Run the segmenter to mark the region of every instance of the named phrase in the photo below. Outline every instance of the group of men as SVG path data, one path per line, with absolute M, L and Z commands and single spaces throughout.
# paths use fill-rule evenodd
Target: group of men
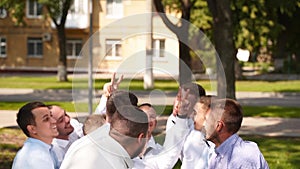
M 183 169 L 200 168 L 207 168 L 211 169 L 220 168 L 269 168 L 256 143 L 242 140 L 237 134 L 241 126 L 243 117 L 241 105 L 233 99 L 220 99 L 215 96 L 207 96 L 203 87 L 195 83 L 188 83 L 181 86 L 175 99 L 172 113 L 167 120 L 165 139 L 163 145 L 157 144 L 152 134 L 157 124 L 155 107 L 148 103 L 138 104 L 138 98 L 131 92 L 117 89 L 123 77 L 116 81 L 113 73 L 112 81 L 104 85 L 104 93 L 93 117 L 87 120 L 84 126 L 75 119 L 71 119 L 63 109 L 58 106 L 48 106 L 40 102 L 31 102 L 23 106 L 17 114 L 17 123 L 28 138 L 15 157 L 12 168 L 21 169 L 47 168 L 52 169 L 79 169 L 114 168 L 119 169 L 123 168 L 150 169 L 173 168 L 177 161 L 181 160 Z M 98 114 L 105 114 L 105 121 L 103 115 Z

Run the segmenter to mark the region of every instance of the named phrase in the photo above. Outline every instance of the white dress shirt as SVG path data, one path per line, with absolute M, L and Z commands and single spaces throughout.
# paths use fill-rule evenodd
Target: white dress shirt
M 76 120 L 75 119 L 71 119 L 70 122 L 71 124 L 74 128 L 73 132 L 69 135 L 69 140 L 60 139 L 56 138 L 54 138 L 52 142 L 53 148 L 54 151 L 57 157 L 58 163 L 59 167 L 60 166 L 68 149 L 72 143 L 83 136 L 83 132 L 82 127 L 83 125 Z
M 108 98 L 106 96 L 102 95 L 100 99 L 100 101 L 96 108 L 95 113 L 96 114 L 106 114 L 106 103 Z
M 63 162 L 61 165 L 61 169 L 83 169 L 81 168 L 90 169 L 96 169 L 101 168 L 114 169 L 131 168 L 133 167 L 133 163 L 129 155 L 125 149 L 116 141 L 111 137 L 109 135 L 109 125 L 104 125 L 99 128 L 75 142 L 71 146 L 66 154 Z
M 139 169 L 139 168 L 143 168 L 144 167 L 143 160 L 147 157 L 159 154 L 162 151 L 163 147 L 158 143 L 156 143 L 153 136 L 151 136 L 151 137 L 147 143 L 145 152 L 144 152 L 143 156 L 140 156 L 133 158 L 134 168 Z
M 213 143 L 208 141 L 206 142 L 204 141 L 205 137 L 204 133 L 197 130 L 191 130 L 191 131 L 187 137 L 182 150 L 181 159 L 182 162 L 181 169 L 189 169 L 193 168 L 202 169 L 206 169 L 208 166 L 208 162 L 209 156 L 214 149 L 214 145 Z
M 37 139 L 32 138 L 28 138 L 24 143 L 23 147 L 19 150 L 15 157 L 13 162 L 12 169 L 55 169 L 54 159 L 51 155 L 50 150 L 52 146 L 41 141 Z
M 190 131 L 184 143 L 183 148 L 180 155 L 176 158 L 179 158 L 182 162 L 182 164 L 181 169 L 199 168 L 199 169 L 208 167 L 208 159 L 210 155 L 214 149 L 214 144 L 211 142 L 205 142 L 204 139 L 205 137 L 203 132 L 195 130 L 194 127 L 193 121 L 190 117 L 188 121 L 190 127 Z M 168 131 L 171 127 L 175 125 L 180 118 L 171 114 L 168 119 L 167 121 L 166 130 Z
M 166 169 L 173 168 L 177 161 L 181 151 L 185 139 L 189 132 L 189 124 L 187 119 L 182 119 L 178 118 L 176 124 L 174 124 L 166 133 L 165 140 L 162 148 L 159 153 L 156 153 L 152 155 L 147 155 L 142 158 L 142 160 L 138 160 L 134 161 L 134 168 L 137 169 Z

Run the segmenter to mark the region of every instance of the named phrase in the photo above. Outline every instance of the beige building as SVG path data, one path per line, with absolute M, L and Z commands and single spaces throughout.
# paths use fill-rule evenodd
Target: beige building
M 92 23 L 94 35 L 92 36 L 93 42 L 94 70 L 98 72 L 110 72 L 114 71 L 133 74 L 143 72 L 146 67 L 146 46 L 151 43 L 153 49 L 152 62 L 154 73 L 165 74 L 178 75 L 178 43 L 174 34 L 166 28 L 157 14 L 151 15 L 147 0 L 93 0 L 93 8 Z M 56 31 L 54 25 L 49 18 L 45 17 L 47 11 L 39 4 L 34 0 L 24 0 L 26 3 L 26 16 L 24 20 L 26 25 L 17 27 L 5 9 L 0 9 L 0 71 L 12 70 L 25 71 L 56 71 L 58 62 L 58 45 Z M 74 3 L 68 15 L 66 25 L 67 49 L 67 59 L 68 69 L 71 73 L 74 69 L 87 69 L 86 61 L 87 57 L 84 51 L 88 48 L 85 44 L 89 40 L 90 20 L 90 15 L 89 6 L 91 5 L 89 0 L 74 0 Z M 152 30 L 154 34 L 148 34 Z M 148 26 L 152 24 L 151 30 Z M 147 41 L 151 37 L 151 42 Z

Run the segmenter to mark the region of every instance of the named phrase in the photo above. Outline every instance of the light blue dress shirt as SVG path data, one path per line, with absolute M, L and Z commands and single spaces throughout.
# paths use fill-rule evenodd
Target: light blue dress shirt
M 32 138 L 28 138 L 24 143 L 23 147 L 19 150 L 13 162 L 12 169 L 53 169 L 57 168 L 54 163 L 55 163 L 50 151 L 52 146 L 41 141 L 37 139 Z
M 215 152 L 210 159 L 209 164 L 209 168 L 212 169 L 265 169 L 269 169 L 269 167 L 267 163 L 259 149 L 256 143 L 249 141 L 245 141 L 236 134 L 235 134 L 230 137 L 218 147 L 215 150 Z

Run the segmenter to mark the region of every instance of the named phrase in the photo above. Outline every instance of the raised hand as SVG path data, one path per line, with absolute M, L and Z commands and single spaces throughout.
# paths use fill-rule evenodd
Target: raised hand
M 189 94 L 190 90 L 189 89 L 185 90 L 180 88 L 179 94 L 178 98 L 179 97 L 178 107 L 178 111 L 177 115 L 180 116 L 188 116 L 190 108 L 191 108 L 191 104 L 189 100 L 188 99 Z
M 179 88 L 175 101 L 174 100 L 173 110 L 172 114 L 175 116 L 180 115 L 180 116 L 185 115 L 187 115 L 188 111 L 190 107 L 190 104 L 187 98 L 188 98 L 189 93 L 189 89 L 186 90 L 186 91 L 180 87 Z
M 116 78 L 116 73 L 114 72 L 111 79 L 111 82 L 105 83 L 103 87 L 103 90 L 106 97 L 109 97 L 114 91 L 118 89 L 119 85 L 122 81 L 123 79 L 123 75 L 121 75 L 121 76 L 117 81 Z

